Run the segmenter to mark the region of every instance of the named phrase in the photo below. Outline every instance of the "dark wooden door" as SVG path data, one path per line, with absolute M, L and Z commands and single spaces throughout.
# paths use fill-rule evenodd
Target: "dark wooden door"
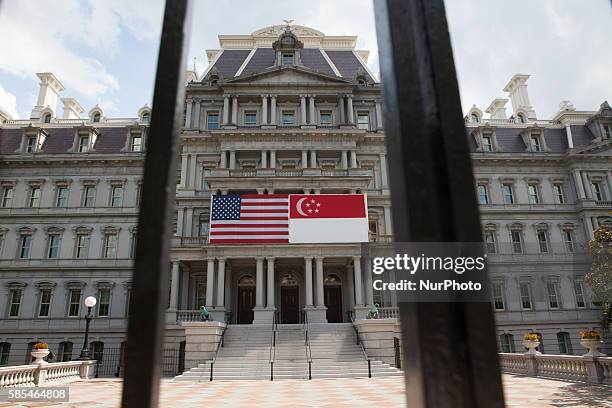
M 328 286 L 324 288 L 324 295 L 325 305 L 327 308 L 326 316 L 329 323 L 342 323 L 342 309 L 341 286 Z
M 254 316 L 253 308 L 255 307 L 255 287 L 247 286 L 249 287 L 238 287 L 238 311 L 237 324 L 250 324 L 253 322 Z
M 281 323 L 292 324 L 299 323 L 299 292 L 297 286 L 281 286 Z

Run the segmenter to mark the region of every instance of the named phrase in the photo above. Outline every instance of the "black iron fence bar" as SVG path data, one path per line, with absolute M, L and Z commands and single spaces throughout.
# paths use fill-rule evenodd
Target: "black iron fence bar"
M 372 378 L 371 364 L 371 360 L 369 359 L 367 360 L 368 366 L 368 377 L 371 378 Z
M 394 240 L 400 242 L 481 242 L 479 213 L 476 201 L 471 163 L 462 115 L 452 51 L 443 0 L 381 0 L 374 3 L 384 100 L 384 118 L 393 210 Z M 504 407 L 503 396 L 496 346 L 493 314 L 489 303 L 466 303 L 400 303 L 400 314 L 406 381 L 407 405 L 413 407 Z M 442 350 L 461 350 L 453 352 L 439 352 Z
M 211 361 L 210 366 L 210 380 L 212 383 L 213 379 L 213 376 L 214 362 Z
M 176 148 L 184 101 L 185 56 L 187 51 L 190 31 L 191 0 L 166 1 L 159 51 L 151 118 L 151 125 L 147 141 L 144 171 L 144 180 L 138 227 L 140 238 L 137 243 L 133 277 L 133 312 L 129 318 L 124 387 L 122 393 L 122 408 L 138 407 L 153 408 L 158 406 L 160 371 L 158 357 L 162 348 L 165 319 L 165 309 L 169 280 L 169 247 L 172 231 L 171 221 L 175 198 L 176 164 Z M 147 344 L 142 344 L 144 338 Z

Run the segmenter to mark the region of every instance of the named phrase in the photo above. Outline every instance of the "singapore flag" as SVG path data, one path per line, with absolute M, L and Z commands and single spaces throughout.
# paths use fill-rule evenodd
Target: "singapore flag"
M 289 243 L 352 243 L 368 241 L 368 221 L 366 196 L 362 194 L 313 194 L 309 195 L 291 194 L 289 198 Z

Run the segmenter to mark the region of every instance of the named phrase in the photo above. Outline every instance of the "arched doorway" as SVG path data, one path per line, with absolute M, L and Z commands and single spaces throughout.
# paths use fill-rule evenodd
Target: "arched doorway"
M 255 280 L 253 276 L 249 275 L 243 275 L 238 282 L 238 296 L 237 319 L 237 324 L 250 324 L 253 322 L 254 316 L 253 308 L 255 307 Z
M 294 273 L 289 272 L 283 275 L 280 282 L 281 292 L 281 302 L 280 307 L 281 323 L 288 324 L 294 324 L 299 323 L 299 288 L 297 279 Z
M 327 308 L 326 315 L 327 321 L 330 323 L 340 323 L 343 321 L 342 314 L 342 298 L 341 285 L 342 283 L 340 278 L 337 274 L 331 273 L 324 278 L 324 303 Z

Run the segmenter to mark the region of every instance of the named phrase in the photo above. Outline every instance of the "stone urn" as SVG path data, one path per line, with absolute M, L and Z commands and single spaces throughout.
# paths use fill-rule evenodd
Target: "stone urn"
M 536 350 L 536 348 L 540 345 L 540 341 L 528 340 L 523 340 L 523 346 L 529 350 L 524 353 L 527 355 L 539 355 L 542 353 Z
M 591 339 L 581 339 L 580 344 L 585 348 L 589 350 L 584 356 L 597 357 L 601 357 L 606 355 L 597 350 L 603 345 L 603 341 L 600 339 L 593 338 Z
M 50 353 L 49 349 L 36 349 L 31 351 L 31 355 L 36 359 L 30 364 L 48 364 L 42 359 L 45 357 Z

